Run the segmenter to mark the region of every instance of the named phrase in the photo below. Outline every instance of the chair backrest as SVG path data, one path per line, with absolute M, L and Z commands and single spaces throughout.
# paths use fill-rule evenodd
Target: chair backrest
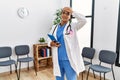
M 110 64 L 114 64 L 116 60 L 117 54 L 117 53 L 107 50 L 101 50 L 99 54 L 99 60 L 102 62 Z
M 9 57 L 12 55 L 12 51 L 11 47 L 0 47 L 0 58 L 4 58 Z
M 16 55 L 19 55 L 17 56 L 21 55 L 25 55 L 29 54 L 29 46 L 27 45 L 17 45 L 19 46 L 15 46 L 15 51 Z
M 89 59 L 93 59 L 95 53 L 95 49 L 94 48 L 84 47 L 82 51 L 82 56 Z

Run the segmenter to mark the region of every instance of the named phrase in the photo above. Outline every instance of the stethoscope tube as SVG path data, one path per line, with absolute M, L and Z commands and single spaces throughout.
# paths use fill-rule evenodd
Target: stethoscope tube
M 69 24 L 66 29 L 66 31 L 65 35 L 69 35 L 70 33 L 71 30 L 72 32 L 71 24 Z M 58 25 L 56 25 L 53 31 L 52 35 L 53 35 Z M 68 29 L 69 29 L 69 30 L 68 31 Z

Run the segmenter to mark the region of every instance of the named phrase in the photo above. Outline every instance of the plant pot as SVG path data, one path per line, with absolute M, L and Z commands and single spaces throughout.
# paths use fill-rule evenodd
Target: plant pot
M 40 42 L 40 44 L 44 44 L 46 42 Z

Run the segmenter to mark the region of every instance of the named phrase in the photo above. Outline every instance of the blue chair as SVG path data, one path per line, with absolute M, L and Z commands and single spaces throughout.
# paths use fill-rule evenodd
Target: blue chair
M 8 58 L 8 60 L 2 61 L 0 61 L 0 66 L 10 66 L 10 75 L 12 72 L 12 66 L 14 63 L 15 67 L 15 71 L 18 78 L 17 71 L 17 66 L 15 60 L 13 60 L 11 59 L 12 51 L 11 47 L 0 47 L 0 59 L 4 58 Z
M 95 51 L 95 49 L 93 48 L 88 47 L 84 47 L 82 51 L 82 56 L 84 60 L 84 64 L 85 66 L 93 64 L 92 63 L 92 61 L 94 57 Z M 90 61 L 85 60 L 84 58 L 88 59 Z M 82 74 L 82 80 L 83 80 L 83 72 Z
M 88 61 L 84 60 L 85 67 L 87 65 L 88 65 L 92 64 L 92 60 L 94 56 L 95 52 L 95 49 L 94 48 L 84 47 L 82 51 L 82 57 L 85 58 L 89 59 L 91 61 Z
M 27 45 L 17 45 L 19 46 L 15 46 L 15 52 L 17 56 L 17 65 L 19 61 L 19 71 L 18 80 L 20 80 L 20 76 L 21 64 L 22 62 L 25 63 L 27 62 L 28 64 L 28 71 L 29 69 L 29 62 L 33 61 L 34 64 L 34 60 L 31 56 L 30 58 L 29 55 L 28 56 L 30 49 L 29 51 L 29 46 Z M 20 57 L 20 56 L 24 56 L 25 57 Z M 37 74 L 35 70 L 36 76 Z
M 87 79 L 88 80 L 89 73 L 90 69 L 96 72 L 99 72 L 100 74 L 100 80 L 101 80 L 101 73 L 103 73 L 104 75 L 104 80 L 105 80 L 105 74 L 109 72 L 112 71 L 113 77 L 114 80 L 115 80 L 115 78 L 113 68 L 113 64 L 115 63 L 117 55 L 116 53 L 108 50 L 101 50 L 99 54 L 99 57 L 100 63 L 98 64 L 91 65 L 88 70 Z M 111 65 L 111 67 L 103 66 L 102 63 L 105 63 Z

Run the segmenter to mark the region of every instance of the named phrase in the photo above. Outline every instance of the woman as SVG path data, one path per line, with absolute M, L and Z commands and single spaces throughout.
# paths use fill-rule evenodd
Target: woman
M 50 33 L 48 34 L 51 34 L 56 38 L 58 42 L 52 41 L 49 39 L 48 42 L 48 46 L 52 47 L 53 63 L 53 68 L 55 77 L 56 75 L 56 80 L 64 80 L 64 75 L 66 75 L 67 80 L 76 80 L 77 76 L 77 73 L 79 76 L 79 73 L 85 70 L 85 69 L 82 57 L 80 53 L 80 49 L 78 45 L 77 35 L 76 34 L 77 30 L 79 30 L 86 22 L 86 20 L 84 16 L 80 14 L 73 12 L 71 8 L 67 7 L 65 7 L 62 9 L 61 20 L 60 24 L 53 26 Z M 75 23 L 70 23 L 71 17 L 71 15 L 77 19 L 77 22 Z

